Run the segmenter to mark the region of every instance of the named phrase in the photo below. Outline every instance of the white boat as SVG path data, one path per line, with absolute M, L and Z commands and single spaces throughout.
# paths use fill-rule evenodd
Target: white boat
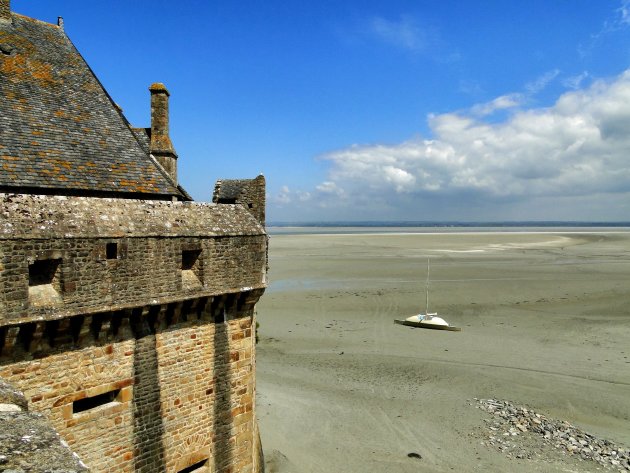
M 427 262 L 426 298 L 425 312 L 410 316 L 403 320 L 394 319 L 395 323 L 409 326 L 440 330 L 461 331 L 461 328 L 452 326 L 442 318 L 438 316 L 437 312 L 431 313 L 429 311 L 429 296 L 430 274 L 430 258 Z

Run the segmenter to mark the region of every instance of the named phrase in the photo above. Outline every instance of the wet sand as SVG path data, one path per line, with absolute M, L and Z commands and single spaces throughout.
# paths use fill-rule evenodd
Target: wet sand
M 536 412 L 567 421 L 597 436 L 630 448 L 630 233 L 464 233 L 432 234 L 272 235 L 270 242 L 270 286 L 258 306 L 259 336 L 257 359 L 257 411 L 269 472 L 463 472 L 596 471 L 602 467 L 538 445 L 537 441 L 521 436 L 537 452 L 533 460 L 517 460 L 481 444 L 488 415 L 468 402 L 474 398 L 496 398 L 531 406 Z M 423 311 L 427 256 L 431 258 L 430 308 L 463 332 L 441 332 L 394 325 L 393 320 Z M 422 458 L 408 457 L 409 453 L 418 453 Z

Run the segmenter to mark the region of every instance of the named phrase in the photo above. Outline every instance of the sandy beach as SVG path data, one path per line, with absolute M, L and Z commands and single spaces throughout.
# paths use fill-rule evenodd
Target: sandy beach
M 257 410 L 268 472 L 531 472 L 567 472 L 604 471 L 600 465 L 563 452 L 525 432 L 516 439 L 532 451 L 532 458 L 516 459 L 487 444 L 488 413 L 476 408 L 474 398 L 506 400 L 525 405 L 549 417 L 564 420 L 596 436 L 630 448 L 630 233 L 618 232 L 562 233 L 452 233 L 276 234 L 270 238 L 270 286 L 258 306 L 259 340 L 257 355 Z M 430 307 L 462 332 L 445 332 L 404 327 L 392 322 L 424 310 L 427 257 L 431 259 Z

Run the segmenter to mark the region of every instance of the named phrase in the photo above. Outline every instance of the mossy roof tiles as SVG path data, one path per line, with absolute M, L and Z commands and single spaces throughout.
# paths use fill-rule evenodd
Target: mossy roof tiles
M 4 188 L 37 188 L 105 193 L 125 193 L 170 196 L 182 196 L 181 192 L 148 155 L 138 141 L 126 120 L 61 28 L 22 16 L 14 14 L 12 23 L 0 23 L 0 186 Z

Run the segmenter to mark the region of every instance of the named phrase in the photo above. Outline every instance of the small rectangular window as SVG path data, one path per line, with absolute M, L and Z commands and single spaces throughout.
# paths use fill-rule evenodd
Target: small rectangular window
M 182 270 L 193 270 L 200 254 L 202 250 L 183 250 L 182 253 Z
M 219 204 L 234 204 L 236 203 L 236 199 L 234 198 L 219 198 L 218 201 Z
M 92 409 L 111 403 L 116 402 L 117 398 L 120 393 L 120 389 L 110 391 L 90 397 L 77 400 L 73 402 L 73 414 L 77 414 Z
M 38 260 L 29 265 L 29 287 L 49 284 L 53 284 L 61 259 L 47 259 L 43 260 Z
M 34 306 L 38 307 L 51 306 L 61 302 L 61 293 L 60 272 L 59 267 L 61 263 L 61 258 L 55 259 L 44 259 L 35 261 L 28 266 L 29 284 L 29 302 Z
M 202 286 L 202 278 L 201 261 L 200 257 L 201 251 L 200 249 L 196 249 L 192 250 L 182 250 L 182 257 L 181 265 L 182 275 L 182 285 L 184 289 L 194 289 Z
M 109 259 L 117 259 L 118 257 L 118 247 L 117 243 L 113 242 L 111 242 L 106 244 L 106 258 Z
M 178 471 L 178 473 L 188 473 L 205 471 L 204 467 L 208 464 L 208 459 L 203 460 Z

